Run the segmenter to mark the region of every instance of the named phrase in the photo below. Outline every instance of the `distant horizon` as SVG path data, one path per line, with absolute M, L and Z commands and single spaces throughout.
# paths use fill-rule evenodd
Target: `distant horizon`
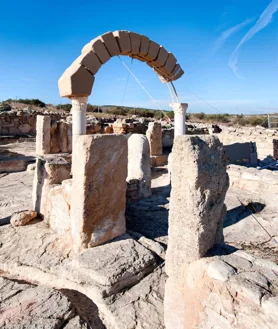
M 269 109 L 264 109 L 262 110 L 267 111 L 269 112 L 239 113 L 241 112 L 236 113 L 220 112 L 208 112 L 200 110 L 198 111 L 199 110 L 190 111 L 190 103 L 188 109 L 189 110 L 185 113 L 194 113 L 192 114 L 203 113 L 213 115 L 267 115 L 278 115 L 278 109 L 278 108 Z M 160 109 L 152 107 L 136 106 L 130 105 L 108 104 L 93 104 L 89 102 L 87 103 L 92 106 L 107 107 L 116 107 L 131 108 L 135 108 L 145 110 L 150 110 L 161 111 Z M 52 106 L 56 107 L 60 105 L 71 104 L 71 100 L 67 98 L 68 102 L 55 104 L 53 103 L 46 102 L 42 99 L 38 99 L 43 102 L 48 106 Z M 14 102 L 20 102 L 21 99 L 31 100 L 32 99 L 37 99 L 35 98 L 25 98 L 21 97 L 17 99 L 15 99 L 10 97 L 4 100 L 0 100 L 0 104 L 2 102 L 8 102 L 6 101 L 11 100 Z M 174 111 L 171 109 L 164 109 L 162 108 L 163 111 L 169 112 Z M 250 109 L 250 111 L 258 111 L 261 109 Z M 277 112 L 271 112 L 268 110 L 276 110 Z M 27 103 L 25 107 L 28 107 Z

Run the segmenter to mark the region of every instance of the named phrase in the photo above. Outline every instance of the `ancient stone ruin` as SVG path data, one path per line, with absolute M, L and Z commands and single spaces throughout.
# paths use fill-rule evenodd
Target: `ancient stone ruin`
M 144 61 L 166 82 L 171 82 L 182 76 L 183 72 L 174 56 L 163 47 L 141 35 L 126 30 L 107 33 L 91 41 L 82 49 L 82 53 L 64 73 L 59 81 L 60 94 L 72 100 L 72 116 L 55 118 L 46 114 L 36 116 L 36 138 L 12 143 L 4 142 L 5 152 L 20 151 L 34 162 L 18 171 L 7 155 L 2 162 L 5 171 L 0 177 L 1 190 L 0 197 L 0 322 L 1 328 L 156 329 L 249 329 L 276 328 L 278 323 L 277 207 L 278 179 L 275 161 L 276 131 L 259 133 L 257 128 L 251 133 L 214 126 L 213 129 L 185 123 L 186 103 L 171 103 L 175 113 L 174 123 L 159 121 L 131 121 L 117 118 L 111 122 L 92 120 L 86 117 L 87 99 L 91 92 L 95 75 L 101 66 L 113 56 L 124 55 Z M 266 165 L 265 152 L 271 157 L 271 163 Z

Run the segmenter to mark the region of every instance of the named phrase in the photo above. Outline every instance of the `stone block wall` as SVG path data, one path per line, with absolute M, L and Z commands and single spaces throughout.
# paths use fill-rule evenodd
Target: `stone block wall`
M 258 163 L 256 144 L 257 143 L 250 142 L 247 142 L 243 143 L 236 143 L 224 146 L 228 158 L 228 162 L 231 164 L 243 165 L 256 166 Z
M 228 172 L 230 180 L 230 186 L 244 191 L 247 193 L 252 191 L 252 195 L 259 195 L 262 202 L 267 203 L 271 198 L 276 203 L 275 198 L 277 198 L 278 192 L 278 171 L 273 171 L 265 169 L 261 170 L 258 170 L 254 168 L 247 168 L 242 166 L 232 165 L 228 165 Z
M 278 131 L 261 128 L 229 128 L 225 127 L 221 133 L 217 135 L 220 140 L 224 145 L 228 145 L 236 143 L 252 142 L 256 143 L 258 158 L 261 160 L 265 159 L 269 155 L 274 156 L 273 140 L 278 138 Z
M 36 132 L 36 119 L 37 115 L 43 115 L 43 113 L 29 113 L 25 111 L 10 111 L 8 112 L 0 112 L 0 136 L 23 135 L 30 135 L 35 136 Z M 60 114 L 55 113 L 51 115 L 51 120 L 55 121 L 61 118 Z

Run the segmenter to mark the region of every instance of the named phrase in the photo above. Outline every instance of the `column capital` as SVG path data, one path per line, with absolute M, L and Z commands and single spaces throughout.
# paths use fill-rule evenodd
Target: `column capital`
M 184 114 L 186 111 L 188 107 L 188 103 L 170 103 L 169 105 L 172 109 L 173 107 L 174 112 L 181 113 L 179 114 Z
M 72 110 L 79 111 L 86 111 L 87 101 L 88 103 L 88 97 L 86 96 L 75 96 L 70 98 L 72 102 Z

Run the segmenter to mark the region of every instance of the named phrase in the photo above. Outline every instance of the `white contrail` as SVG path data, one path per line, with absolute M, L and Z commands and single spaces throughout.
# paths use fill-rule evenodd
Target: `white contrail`
M 252 19 L 248 19 L 243 22 L 236 25 L 222 32 L 219 38 L 216 40 L 214 48 L 214 52 L 220 49 L 224 44 L 228 38 L 249 24 L 254 20 Z
M 239 43 L 232 54 L 229 60 L 229 66 L 232 70 L 233 72 L 238 78 L 242 78 L 242 77 L 238 72 L 238 65 L 239 51 L 241 47 L 257 33 L 268 25 L 271 21 L 273 16 L 278 9 L 278 0 L 272 0 L 271 2 L 263 12 L 260 17 L 255 24 L 246 34 Z

